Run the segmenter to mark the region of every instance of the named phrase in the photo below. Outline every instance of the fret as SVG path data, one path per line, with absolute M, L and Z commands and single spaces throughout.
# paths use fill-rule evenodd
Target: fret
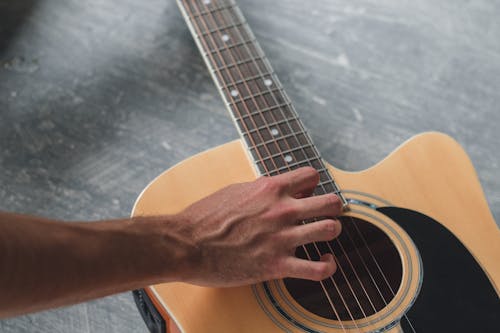
M 230 86 L 234 86 L 252 81 L 256 81 L 256 80 L 260 79 L 264 80 L 265 78 L 270 77 L 274 75 L 274 71 L 270 72 L 268 72 L 252 76 L 245 77 L 244 79 L 240 79 L 230 83 L 225 86 L 222 86 L 222 89 L 229 89 Z M 215 70 L 211 70 L 213 73 L 218 72 Z M 277 86 L 276 83 L 275 86 Z
M 266 108 L 259 109 L 259 112 L 254 112 L 247 114 L 244 115 L 236 119 L 240 120 L 244 120 L 244 119 L 254 115 L 263 114 L 266 112 L 272 111 L 274 110 L 278 110 L 285 107 L 291 107 L 291 103 L 287 102 L 288 103 L 283 103 L 271 106 L 270 106 Z
M 326 170 L 324 172 L 320 172 L 320 182 L 324 182 L 333 181 L 333 179 L 330 174 L 328 170 L 324 169 Z
M 234 104 L 238 102 L 243 102 L 263 96 L 267 94 L 272 94 L 280 92 L 280 93 L 284 90 L 281 88 L 276 88 L 276 89 L 265 91 L 260 92 L 256 94 L 253 94 L 246 96 L 245 97 L 236 99 L 234 102 L 229 102 L 233 104 Z
M 261 126 L 250 130 L 245 133 L 243 133 L 243 135 L 247 135 L 255 133 L 265 129 L 276 127 L 280 125 L 285 124 L 293 120 L 298 121 L 298 119 L 296 118 L 285 118 L 285 119 L 275 122 L 273 122 L 269 123 L 264 126 Z
M 281 167 L 270 170 L 268 170 L 270 175 L 272 176 L 280 174 L 287 171 L 293 170 L 293 168 L 306 166 L 310 166 L 309 162 L 320 161 L 322 161 L 321 160 L 318 156 L 318 158 L 311 159 L 300 161 L 294 162 L 296 163 L 288 163 L 288 164 Z M 328 171 L 324 168 L 319 168 L 321 169 L 315 169 L 319 172 L 324 171 Z M 262 164 L 263 162 L 259 160 L 258 162 L 257 160 L 257 164 L 261 163 Z
M 196 37 L 199 39 L 210 36 L 209 40 L 205 40 L 204 47 L 206 50 L 205 55 L 210 56 L 211 70 L 213 74 L 217 77 L 220 87 L 228 89 L 234 87 L 236 91 L 234 94 L 240 95 L 237 100 L 243 103 L 247 102 L 250 98 L 254 99 L 265 95 L 257 93 L 267 88 L 263 81 L 250 84 L 251 79 L 249 77 L 256 78 L 271 74 L 268 68 L 265 56 L 261 56 L 259 50 L 255 45 L 255 38 L 245 29 L 238 29 L 234 27 L 247 27 L 246 22 L 243 18 L 231 18 L 231 25 L 226 24 L 218 28 L 215 14 L 212 21 L 216 28 L 203 33 Z M 218 32 L 226 28 L 228 29 L 232 28 L 238 32 L 221 35 L 228 36 L 228 40 L 234 39 L 235 43 L 229 44 L 221 39 L 210 35 Z M 254 106 L 258 108 L 265 104 L 269 104 L 269 101 L 263 100 L 259 104 Z M 226 20 L 219 17 L 220 24 Z M 227 14 L 224 16 L 233 15 L 237 15 L 233 12 Z M 226 95 L 226 99 L 232 99 L 230 95 Z M 225 15 L 219 11 L 217 14 L 223 16 Z M 207 29 L 207 22 L 204 23 L 205 29 Z M 244 87 L 238 87 L 239 84 L 244 84 Z M 278 92 L 275 89 L 271 94 Z M 236 97 L 232 92 L 231 92 L 232 97 Z M 227 6 L 222 9 L 228 9 Z
M 211 7 L 213 8 L 205 11 L 196 11 L 196 13 L 192 13 L 192 14 L 188 16 L 190 20 L 194 20 L 192 19 L 197 18 L 207 15 L 211 15 L 225 10 L 235 9 L 235 5 L 225 5 L 227 6 L 223 6 Z
M 341 199 L 341 201 L 345 202 L 347 205 L 347 201 L 344 196 L 338 185 L 332 177 L 332 179 L 333 185 L 335 189 L 334 193 Z
M 209 50 L 202 53 L 206 56 L 207 56 L 215 54 L 220 53 L 225 50 L 230 50 L 235 48 L 240 47 L 246 44 L 250 45 L 256 42 L 256 40 L 255 38 L 251 38 L 251 39 L 236 43 L 232 44 L 229 44 L 222 47 L 219 47 L 214 50 Z
M 322 181 L 317 184 L 317 188 L 320 189 L 324 189 L 326 193 L 334 193 L 338 195 L 341 194 L 341 191 L 335 181 L 330 177 L 328 178 L 330 179 L 323 181 Z M 328 190 L 329 186 L 333 188 L 333 191 Z M 329 176 L 330 176 L 329 172 L 328 175 Z
M 334 187 L 328 189 L 317 186 L 313 192 L 313 195 L 321 195 L 329 193 L 337 195 L 338 197 L 342 197 L 342 193 L 340 190 L 333 188 Z
M 211 29 L 199 35 L 197 35 L 198 38 L 203 37 L 209 36 L 215 33 L 218 33 L 223 32 L 226 30 L 235 29 L 240 27 L 244 25 L 246 25 L 246 21 L 243 22 L 234 24 L 234 23 L 224 26 L 218 27 L 214 29 Z
M 253 149 L 254 150 L 268 145 L 272 143 L 278 144 L 278 141 L 282 140 L 286 140 L 290 138 L 295 137 L 298 135 L 305 135 L 305 132 L 302 132 L 298 133 L 292 133 L 265 141 L 255 145 L 253 145 L 248 149 L 252 150 Z M 311 146 L 313 145 L 309 145 L 307 146 Z
M 256 57 L 258 58 L 250 58 L 238 61 L 235 63 L 234 63 L 220 67 L 216 67 L 212 70 L 216 72 L 218 71 L 219 72 L 223 70 L 227 70 L 235 67 L 250 63 L 253 63 L 257 61 L 263 61 L 264 58 L 260 57 Z M 228 85 L 234 85 L 237 83 L 232 83 Z M 248 80 L 247 78 L 245 81 Z
M 279 153 L 276 153 L 270 156 L 266 157 L 266 159 L 275 158 L 281 156 L 286 156 L 290 154 L 290 153 L 293 154 L 293 153 L 304 149 L 313 147 L 313 146 L 309 144 L 309 145 L 293 147 L 293 148 L 281 150 Z M 314 157 L 315 159 L 316 155 L 316 153 Z
M 231 66 L 228 68 L 222 68 L 214 74 L 221 77 L 223 82 L 222 89 L 226 91 L 233 90 L 237 90 L 240 94 L 241 98 L 232 101 L 242 103 L 247 101 L 241 99 L 246 96 L 244 88 L 250 88 L 252 90 L 248 92 L 257 96 L 258 93 L 267 91 L 268 93 L 271 89 L 282 88 L 282 86 L 265 84 L 271 79 L 265 77 L 261 77 L 261 73 L 267 73 L 266 69 L 262 67 L 262 62 L 259 58 L 254 62 L 250 61 L 250 60 L 237 66 Z M 257 108 L 261 109 L 273 104 L 279 104 L 277 103 L 265 103 L 268 101 L 264 99 L 260 99 L 256 105 Z M 256 77 L 258 79 L 251 79 Z
M 334 194 L 338 196 L 340 196 L 342 193 L 339 189 L 334 187 L 332 183 L 333 190 L 328 190 L 323 187 L 317 186 L 318 189 L 323 189 L 323 194 L 330 193 Z
M 282 157 L 291 156 L 289 155 L 290 153 L 292 154 L 297 151 L 303 149 L 312 147 L 312 145 L 307 145 L 309 146 L 303 146 L 295 147 L 290 149 L 284 150 L 279 151 L 281 152 L 276 153 L 261 159 L 262 161 L 271 160 L 277 157 Z M 299 161 L 297 162 L 302 162 L 303 160 Z
M 332 193 L 338 195 L 342 194 L 341 193 L 341 192 L 338 188 L 334 187 L 333 183 L 329 182 L 326 182 L 322 185 L 318 184 L 315 192 L 316 194 L 321 194 Z M 320 192 L 320 193 L 316 193 L 318 192 Z
M 214 14 L 213 16 L 214 20 L 220 19 L 224 21 L 228 19 L 233 22 L 242 22 L 246 23 L 246 20 L 239 10 L 239 9 L 236 5 L 224 6 L 219 6 L 216 4 L 214 4 L 214 10 L 215 8 Z M 219 18 L 217 15 L 218 13 L 220 16 Z M 247 24 L 247 28 L 249 31 L 249 28 Z
M 328 192 L 332 187 L 334 192 L 339 194 L 345 206 L 347 204 L 325 166 L 304 127 L 298 117 L 289 99 L 275 75 L 269 62 L 243 16 L 233 0 L 202 1 L 178 0 L 178 3 L 199 48 L 224 99 L 237 124 L 240 133 L 247 144 L 256 166 L 261 173 L 279 174 L 301 166 L 312 165 L 320 174 L 320 182 L 317 187 Z
M 282 171 L 289 171 L 296 167 L 311 166 L 311 162 L 320 161 L 322 160 L 318 157 L 312 157 L 314 158 L 310 158 L 298 161 L 292 163 L 288 162 L 289 163 L 285 162 L 287 164 L 277 167 L 279 168 L 268 168 L 268 172 L 279 174 L 284 172 Z M 273 161 L 273 160 L 269 158 L 264 158 L 266 159 L 260 159 L 255 163 L 259 164 L 263 164 L 266 162 Z M 319 168 L 321 169 L 315 169 L 319 172 L 327 170 L 324 168 Z
M 254 139 L 260 142 L 260 138 L 255 139 L 255 134 L 266 139 L 276 139 L 278 134 L 281 136 L 296 132 L 296 135 L 304 136 L 306 135 L 297 123 L 297 119 L 292 117 L 284 110 L 280 109 L 283 105 L 269 107 L 259 113 L 258 108 L 256 112 L 248 111 L 244 114 L 240 114 L 236 115 L 236 120 L 238 124 L 243 126 L 246 125 L 246 132 Z M 277 114 L 275 110 L 281 110 Z M 241 134 L 246 135 L 247 133 L 243 133 Z
M 225 91 L 229 91 L 233 90 L 239 86 L 243 86 L 247 85 L 256 87 L 256 89 L 261 90 L 269 90 L 269 86 L 265 82 L 268 78 L 275 74 L 273 73 L 263 73 L 265 74 L 245 77 L 243 79 L 239 79 L 226 84 L 226 85 L 221 84 L 219 87 L 220 90 Z M 289 107 L 292 105 L 289 103 L 283 103 L 271 106 L 263 108 L 258 108 L 259 112 L 242 115 L 239 119 L 243 119 L 252 115 L 257 115 L 269 111 L 287 106 Z M 282 89 L 281 85 L 272 83 L 273 85 Z M 212 74 L 217 74 L 219 73 L 213 69 Z M 236 100 L 235 103 L 242 103 L 242 100 Z M 230 106 L 230 102 L 225 103 Z
M 322 181 L 317 184 L 318 187 L 325 187 L 330 185 L 336 188 L 338 188 L 336 184 L 333 180 L 334 179 L 327 179 L 329 180 Z
M 272 135 L 273 128 L 269 129 L 266 129 L 248 137 L 249 145 L 249 150 L 260 152 L 263 154 L 269 155 L 266 150 L 273 154 L 280 152 L 286 152 L 295 147 L 301 148 L 295 152 L 293 158 L 297 160 L 318 155 L 313 148 L 312 143 L 308 140 L 305 132 L 294 132 L 277 138 Z M 284 129 L 283 133 L 288 133 Z
M 288 104 L 279 104 L 281 105 L 272 106 L 265 109 L 259 109 L 259 111 L 254 112 L 250 112 L 243 115 L 237 117 L 237 120 L 242 121 L 246 120 L 251 117 L 262 116 L 263 118 L 265 114 L 264 113 L 269 111 L 281 109 L 279 108 L 290 105 Z

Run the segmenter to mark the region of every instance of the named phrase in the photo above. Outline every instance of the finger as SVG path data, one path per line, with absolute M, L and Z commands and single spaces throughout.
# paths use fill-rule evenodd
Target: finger
M 328 219 L 316 222 L 309 223 L 302 225 L 296 226 L 285 231 L 284 234 L 287 239 L 285 241 L 294 249 L 299 246 L 314 242 L 329 241 L 337 237 L 342 230 L 341 223 L 337 220 Z
M 334 217 L 340 215 L 342 208 L 342 204 L 339 197 L 334 194 L 325 194 L 323 195 L 314 196 L 295 200 L 294 204 L 296 209 L 297 217 L 300 220 L 305 220 L 317 217 Z
M 313 194 L 316 187 L 317 186 L 313 187 L 304 191 L 300 192 L 297 193 L 292 195 L 293 198 L 298 199 L 305 198 L 311 196 Z
M 291 257 L 287 258 L 284 267 L 284 273 L 286 277 L 290 277 L 310 280 L 319 281 L 323 280 L 333 275 L 337 268 L 337 265 L 332 255 L 330 254 L 326 254 L 321 257 L 320 261 L 312 261 L 301 259 L 295 257 Z
M 319 181 L 319 174 L 314 168 L 310 167 L 302 167 L 289 172 L 284 173 L 274 177 L 274 179 L 281 183 L 286 189 L 286 193 L 294 197 L 298 194 L 303 193 L 312 193 Z

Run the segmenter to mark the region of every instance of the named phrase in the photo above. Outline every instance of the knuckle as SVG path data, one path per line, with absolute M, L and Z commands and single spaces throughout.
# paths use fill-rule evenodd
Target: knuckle
M 275 203 L 268 213 L 266 218 L 273 221 L 280 222 L 292 222 L 289 220 L 295 220 L 297 215 L 297 209 L 291 205 L 286 203 L 280 202 L 276 203 Z
M 280 260 L 276 259 L 274 260 L 269 260 L 268 265 L 268 275 L 269 279 L 278 279 L 282 278 L 286 276 L 286 266 L 283 260 Z
M 264 176 L 259 179 L 260 183 L 260 187 L 261 191 L 275 193 L 279 191 L 281 187 L 281 185 L 277 179 L 272 177 Z
M 289 203 L 285 204 L 282 204 L 280 208 L 280 215 L 285 219 L 295 219 L 295 217 L 297 217 L 299 213 L 299 209 L 296 206 Z
M 284 233 L 279 231 L 275 231 L 277 232 L 270 232 L 266 237 L 267 239 L 265 240 L 271 244 L 280 245 L 284 243 Z M 269 253 L 268 254 L 269 256 Z

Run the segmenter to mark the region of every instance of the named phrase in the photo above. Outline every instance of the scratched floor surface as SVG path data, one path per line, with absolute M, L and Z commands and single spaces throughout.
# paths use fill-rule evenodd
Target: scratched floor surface
M 234 139 L 237 135 L 173 0 L 82 1 L 70 0 L 0 0 L 0 209 L 70 220 L 92 220 L 127 216 L 142 188 L 161 171 L 193 154 Z M 422 131 L 437 130 L 453 135 L 465 148 L 476 167 L 495 218 L 500 222 L 500 109 L 500 4 L 487 0 L 469 1 L 332 0 L 298 1 L 240 0 L 240 5 L 324 157 L 338 167 L 353 170 L 366 168 L 381 159 L 406 139 Z M 126 293 L 74 306 L 0 321 L 0 332 L 145 332 L 146 328 L 135 308 L 130 294 Z

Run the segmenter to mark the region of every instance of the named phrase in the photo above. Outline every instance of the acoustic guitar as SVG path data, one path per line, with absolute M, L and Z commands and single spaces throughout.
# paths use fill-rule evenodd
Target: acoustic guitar
M 178 0 L 178 4 L 221 95 L 241 135 L 240 139 L 191 157 L 166 171 L 149 184 L 138 199 L 133 210 L 133 216 L 177 213 L 194 202 L 232 183 L 251 181 L 261 175 L 276 175 L 303 166 L 312 166 L 320 173 L 320 181 L 313 194 L 337 193 L 346 209 L 341 219 L 343 230 L 339 238 L 332 241 L 308 244 L 297 249 L 297 257 L 316 260 L 325 252 L 333 253 L 339 267 L 334 275 L 320 282 L 292 279 L 275 280 L 237 288 L 208 288 L 182 283 L 158 284 L 134 291 L 136 303 L 151 332 L 240 332 L 454 332 L 500 332 L 500 232 L 491 214 L 474 169 L 467 155 L 455 140 L 441 133 L 426 133 L 413 137 L 376 165 L 361 172 L 348 172 L 334 168 L 322 159 L 246 21 L 233 0 Z

